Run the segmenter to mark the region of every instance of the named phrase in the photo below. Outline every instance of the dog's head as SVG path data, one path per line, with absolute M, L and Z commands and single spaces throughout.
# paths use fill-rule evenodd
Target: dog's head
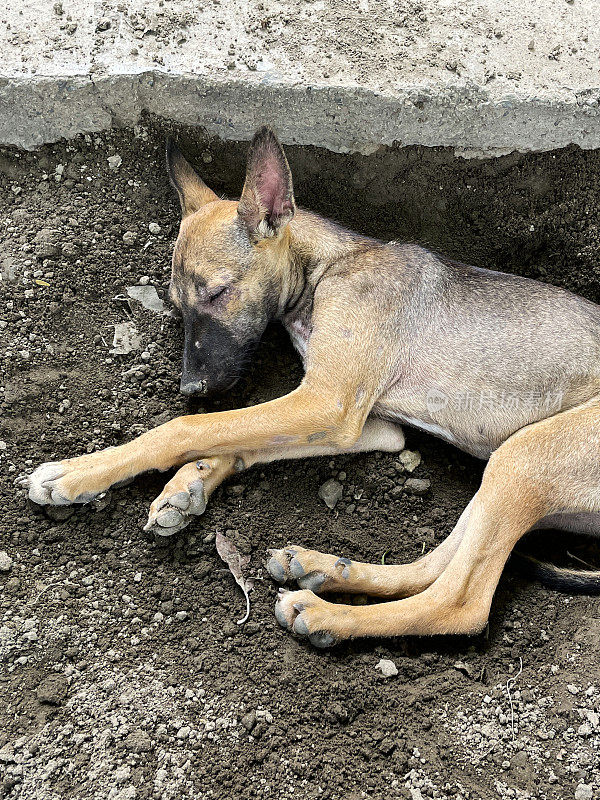
M 185 336 L 181 388 L 183 394 L 210 394 L 228 389 L 236 382 L 268 323 L 278 312 L 288 253 L 288 224 L 295 212 L 291 173 L 284 152 L 272 131 L 265 127 L 258 131 L 249 150 L 246 178 L 239 202 L 222 200 L 206 185 L 172 142 L 167 143 L 167 165 L 171 181 L 178 193 L 182 211 L 182 222 L 173 253 L 170 295 L 175 306 L 182 312 Z

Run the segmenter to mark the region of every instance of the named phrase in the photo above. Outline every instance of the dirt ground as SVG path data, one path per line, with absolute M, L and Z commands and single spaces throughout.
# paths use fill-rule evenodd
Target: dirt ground
M 179 211 L 164 174 L 161 127 L 149 119 L 144 128 L 52 146 L 34 154 L 0 152 L 2 403 L 1 419 L 0 622 L 0 795 L 10 800 L 192 798 L 249 798 L 345 800 L 403 798 L 592 800 L 600 794 L 600 669 L 598 665 L 599 599 L 559 595 L 517 575 L 509 565 L 497 591 L 487 632 L 477 637 L 355 641 L 328 652 L 316 651 L 280 630 L 272 616 L 276 589 L 262 566 L 266 548 L 294 542 L 358 559 L 411 561 L 446 536 L 481 479 L 482 464 L 427 436 L 408 431 L 408 447 L 423 454 L 414 476 L 432 481 L 429 494 L 413 497 L 402 491 L 403 471 L 396 456 L 376 454 L 275 464 L 240 475 L 217 492 L 204 516 L 173 540 L 154 541 L 141 531 L 149 504 L 166 478 L 151 474 L 87 507 L 43 512 L 28 502 L 14 480 L 41 462 L 119 443 L 192 407 L 177 392 L 182 335 L 177 320 L 127 299 L 127 287 L 145 283 L 165 298 Z M 425 242 L 454 257 L 559 283 L 599 301 L 600 154 L 573 149 L 541 155 L 515 155 L 492 161 L 460 161 L 443 150 L 389 149 L 367 158 L 290 147 L 298 201 L 372 235 Z M 200 408 L 222 409 L 260 402 L 283 393 L 299 381 L 301 368 L 281 329 L 270 329 L 249 374 L 228 396 Z M 234 195 L 242 187 L 244 146 L 207 141 L 187 130 L 181 138 L 214 188 Z M 215 531 L 226 532 L 250 558 L 256 580 L 249 623 L 238 627 L 244 599 L 214 552 Z M 130 355 L 111 354 L 114 324 L 133 323 L 142 339 Z M 343 485 L 343 497 L 332 512 L 318 497 L 319 486 L 333 476 Z M 598 556 L 584 544 L 558 543 L 557 557 L 567 558 L 566 549 L 588 560 Z M 398 675 L 385 678 L 376 668 L 381 659 L 393 660 Z

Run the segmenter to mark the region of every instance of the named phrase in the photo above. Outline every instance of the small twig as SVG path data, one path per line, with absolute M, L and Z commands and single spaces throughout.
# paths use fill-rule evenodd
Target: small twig
M 568 551 L 566 551 L 567 555 L 574 560 L 579 562 L 589 568 L 596 571 L 596 567 L 577 556 L 573 554 Z
M 513 742 L 515 741 L 514 716 L 514 709 L 511 691 L 512 686 L 513 686 L 521 674 L 523 670 L 523 664 L 521 656 L 519 659 L 520 663 L 520 666 L 519 670 L 515 676 L 508 679 L 506 683 L 506 688 L 509 700 L 511 712 L 511 726 Z
M 70 586 L 78 588 L 80 584 L 77 584 L 67 581 L 63 582 L 57 582 L 49 584 L 40 591 L 36 598 L 30 601 L 29 601 L 28 605 L 33 605 L 37 603 L 41 597 L 47 590 L 51 588 L 55 588 L 61 586 Z

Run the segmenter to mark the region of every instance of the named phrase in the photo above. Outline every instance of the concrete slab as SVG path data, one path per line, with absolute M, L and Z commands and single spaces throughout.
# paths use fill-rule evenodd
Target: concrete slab
M 135 124 L 145 110 L 178 123 L 198 125 L 225 140 L 247 140 L 261 122 L 272 123 L 285 143 L 311 144 L 342 152 L 374 152 L 381 144 L 448 146 L 465 156 L 499 155 L 513 150 L 540 151 L 576 144 L 584 148 L 600 148 L 600 35 L 596 0 L 483 0 L 466 4 L 461 0 L 279 0 L 276 4 L 257 0 L 208 0 L 200 5 L 177 0 L 59 0 L 52 5 L 45 0 L 26 0 L 0 12 L 0 143 L 28 148 L 119 124 Z

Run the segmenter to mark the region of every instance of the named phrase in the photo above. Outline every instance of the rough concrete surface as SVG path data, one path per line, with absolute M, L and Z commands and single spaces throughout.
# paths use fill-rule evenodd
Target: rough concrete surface
M 576 143 L 583 148 L 600 148 L 600 35 L 597 22 L 597 0 L 490 0 L 465 3 L 458 0 L 314 0 L 284 0 L 269 4 L 256 0 L 212 0 L 198 5 L 176 0 L 134 0 L 120 3 L 85 0 L 25 0 L 0 11 L 0 143 L 28 148 L 119 124 L 135 125 L 146 111 L 179 123 L 203 126 L 211 137 L 247 141 L 259 123 L 273 123 L 285 143 L 312 144 L 340 152 L 373 153 L 381 144 L 452 146 L 461 155 L 497 155 L 512 151 L 544 151 Z

